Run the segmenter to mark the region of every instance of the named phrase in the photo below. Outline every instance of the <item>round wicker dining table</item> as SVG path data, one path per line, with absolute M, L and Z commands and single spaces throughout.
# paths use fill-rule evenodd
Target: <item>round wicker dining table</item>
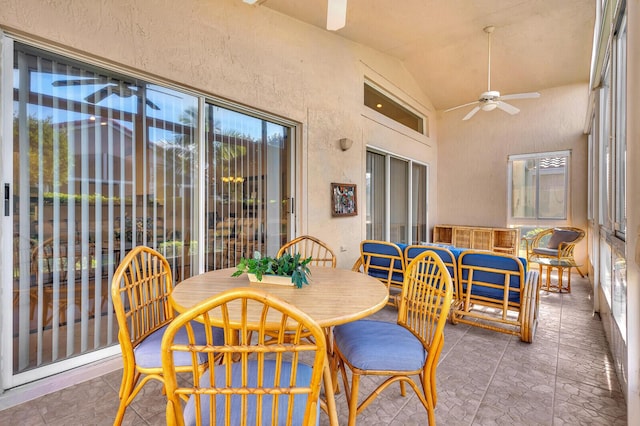
M 378 280 L 365 274 L 345 269 L 316 267 L 311 266 L 309 284 L 299 288 L 287 285 L 250 283 L 246 274 L 236 277 L 230 276 L 235 272 L 235 268 L 230 268 L 211 271 L 188 278 L 175 286 L 169 298 L 175 310 L 181 312 L 197 304 L 218 293 L 232 288 L 243 287 L 259 288 L 280 298 L 304 312 L 324 328 L 335 326 L 360 319 L 375 313 L 386 305 L 388 298 L 388 291 L 385 285 Z

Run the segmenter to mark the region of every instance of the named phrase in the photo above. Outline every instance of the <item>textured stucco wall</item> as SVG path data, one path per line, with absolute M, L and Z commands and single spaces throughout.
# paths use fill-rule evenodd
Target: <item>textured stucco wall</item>
M 512 116 L 500 110 L 488 112 L 480 111 L 469 121 L 461 121 L 471 107 L 444 113 L 439 112 L 438 129 L 438 214 L 435 223 L 486 226 L 507 226 L 507 159 L 509 155 L 564 150 L 571 150 L 570 180 L 571 198 L 567 223 L 587 230 L 587 136 L 583 134 L 588 94 L 588 84 L 581 84 L 543 90 L 539 99 L 509 101 L 522 110 L 519 114 Z M 581 259 L 586 255 L 586 239 L 577 249 Z
M 350 267 L 358 254 L 358 244 L 364 237 L 365 146 L 373 139 L 378 147 L 400 154 L 409 155 L 432 166 L 431 193 L 435 194 L 435 154 L 433 138 L 402 134 L 375 112 L 367 112 L 363 106 L 363 84 L 366 78 L 403 97 L 407 103 L 428 116 L 433 108 L 399 61 L 346 40 L 333 33 L 295 21 L 264 7 L 246 5 L 240 0 L 131 1 L 127 0 L 0 0 L 0 27 L 8 32 L 51 43 L 109 63 L 118 65 L 209 94 L 272 113 L 300 123 L 297 193 L 298 204 L 297 233 L 310 233 L 318 236 L 339 251 L 339 266 Z M 359 216 L 333 219 L 330 213 L 330 182 L 350 182 L 358 184 Z M 339 138 L 354 139 L 354 146 L 346 152 L 340 151 Z M 431 117 L 431 134 L 435 136 L 435 118 Z

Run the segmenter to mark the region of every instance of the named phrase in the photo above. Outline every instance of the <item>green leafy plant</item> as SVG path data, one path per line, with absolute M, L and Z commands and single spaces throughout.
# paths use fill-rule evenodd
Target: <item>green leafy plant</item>
M 273 258 L 266 256 L 263 257 L 259 252 L 254 252 L 253 259 L 242 258 L 238 264 L 237 269 L 231 276 L 236 277 L 246 272 L 247 273 L 255 274 L 257 279 L 262 282 L 262 275 L 290 276 L 292 282 L 297 288 L 301 288 L 303 284 L 308 284 L 308 279 L 310 275 L 310 271 L 307 265 L 312 260 L 312 256 L 302 260 L 300 253 L 291 256 L 288 252 L 277 258 Z

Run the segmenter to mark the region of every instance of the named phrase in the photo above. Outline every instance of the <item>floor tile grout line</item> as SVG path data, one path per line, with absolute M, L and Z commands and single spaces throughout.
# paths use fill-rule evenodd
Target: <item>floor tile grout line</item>
M 558 376 L 560 357 L 559 359 L 560 349 L 560 345 L 562 322 L 562 315 L 564 307 L 564 298 L 561 292 L 560 294 L 560 313 L 558 321 L 557 334 L 558 332 L 558 338 L 556 350 L 556 359 L 554 373 L 554 381 L 552 394 L 551 413 L 551 426 L 554 426 L 555 422 L 556 407 L 556 403 L 558 380 Z
M 471 426 L 475 423 L 476 418 L 489 389 L 495 378 L 496 373 L 503 359 L 507 349 L 514 336 L 510 336 L 506 343 L 491 374 L 486 386 L 479 401 L 478 405 L 475 410 L 471 419 Z

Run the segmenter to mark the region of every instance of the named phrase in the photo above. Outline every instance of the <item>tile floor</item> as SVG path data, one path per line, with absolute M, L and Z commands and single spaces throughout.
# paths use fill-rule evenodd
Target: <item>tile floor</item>
M 445 344 L 437 373 L 438 389 L 437 424 L 445 425 L 626 425 L 626 405 L 613 369 L 613 365 L 599 317 L 592 315 L 592 297 L 587 280 L 574 275 L 571 295 L 541 292 L 540 322 L 534 344 L 520 343 L 519 338 L 464 325 L 446 325 Z M 117 395 L 121 376 L 120 370 L 0 412 L 0 424 L 31 425 L 111 425 L 117 408 Z M 417 398 L 408 390 L 407 397 L 402 398 L 396 385 L 388 389 L 358 417 L 358 425 L 423 425 L 427 423 L 426 413 Z M 163 396 L 158 382 L 151 382 L 127 410 L 124 423 L 131 425 L 165 425 Z M 346 424 L 347 409 L 344 394 L 337 395 L 340 424 Z M 392 321 L 396 314 L 394 309 L 386 308 L 374 316 Z M 361 391 L 371 388 L 375 379 L 364 378 Z M 328 424 L 326 416 L 321 416 L 321 424 Z

